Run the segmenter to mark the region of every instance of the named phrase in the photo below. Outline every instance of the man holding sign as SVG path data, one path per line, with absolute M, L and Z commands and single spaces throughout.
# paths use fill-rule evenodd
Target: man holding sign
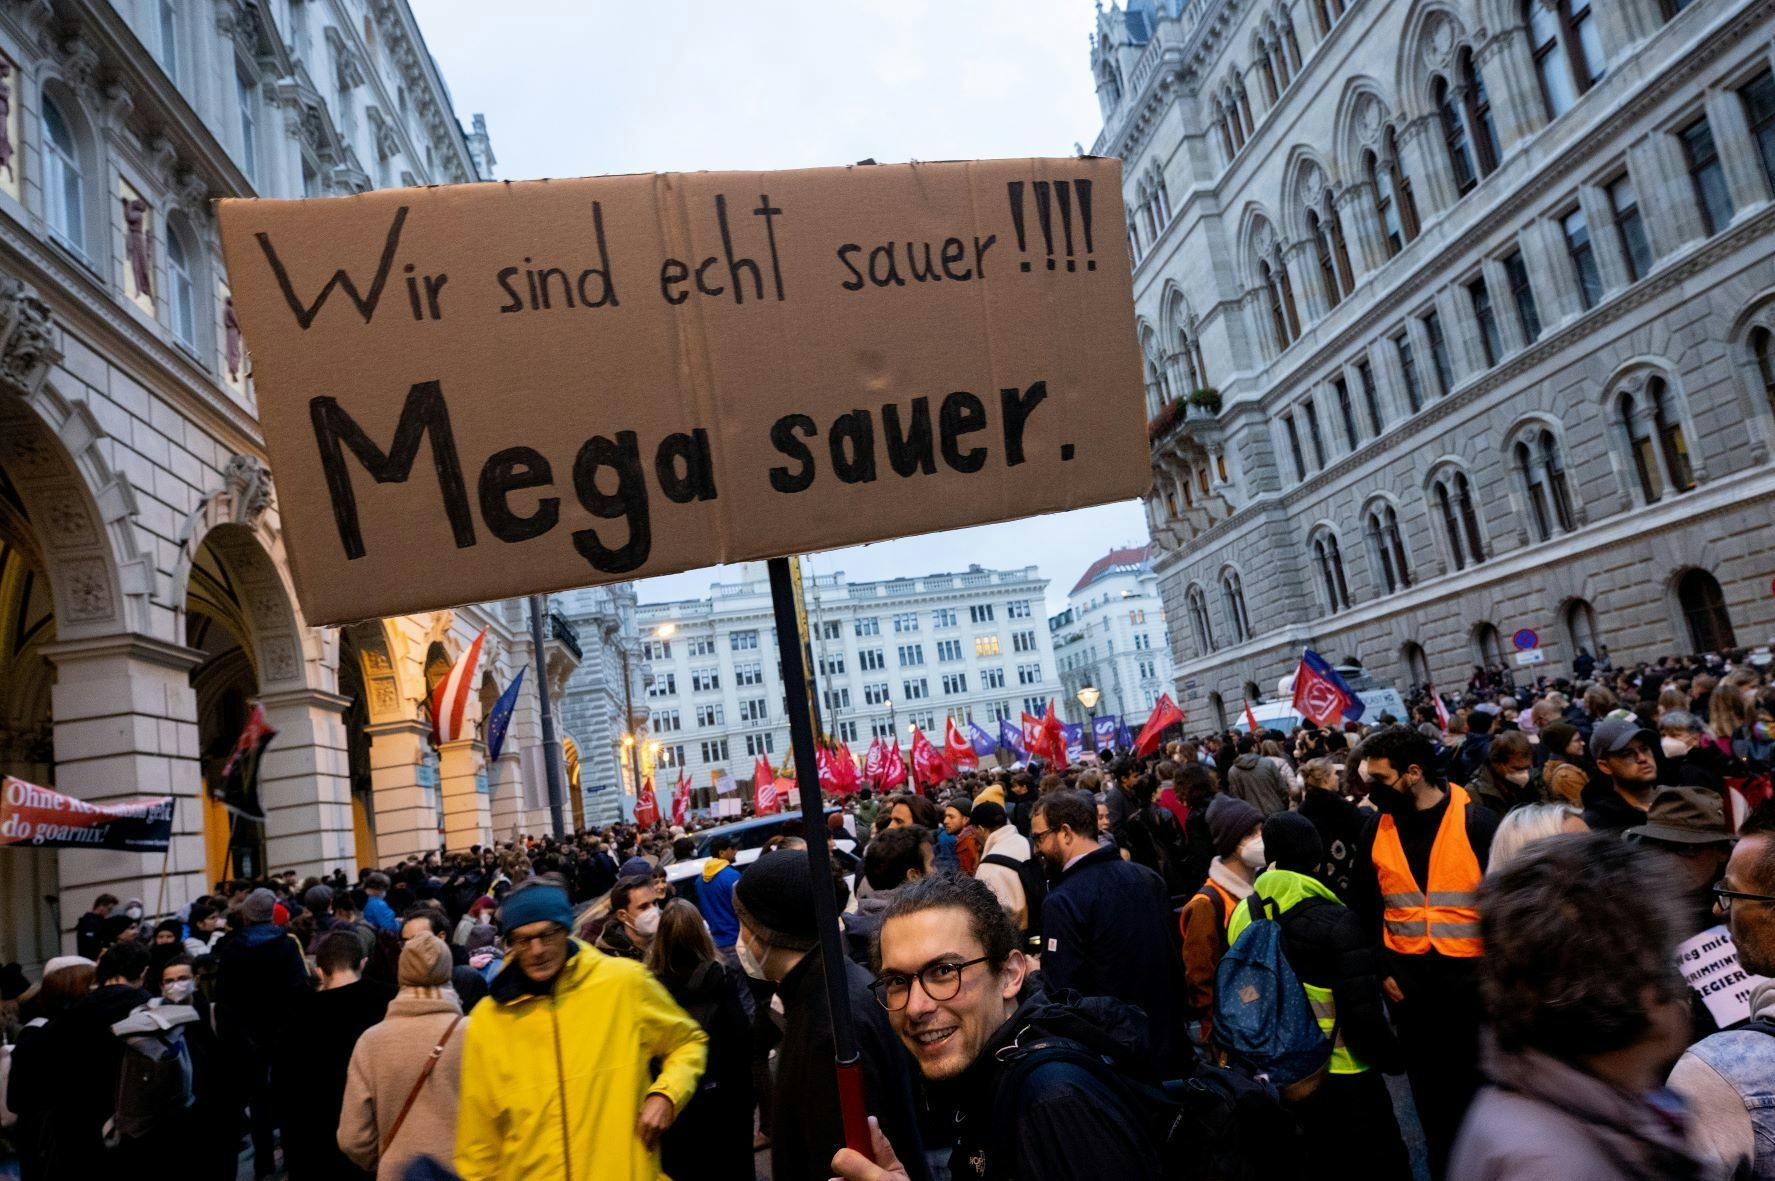
M 1749 994 L 1750 1027 L 1724 1030 L 1697 1043 L 1679 1060 L 1669 1079 L 1670 1086 L 1684 1096 L 1695 1121 L 1695 1146 L 1734 1177 L 1775 1178 L 1775 1038 L 1761 1026 L 1775 1019 L 1775 981 L 1762 979 Z M 1762 977 L 1775 975 L 1775 807 L 1765 804 L 1744 821 L 1717 893 L 1741 972 Z

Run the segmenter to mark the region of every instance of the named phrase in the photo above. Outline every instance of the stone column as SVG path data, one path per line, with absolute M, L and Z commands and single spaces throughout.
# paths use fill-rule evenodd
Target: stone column
M 1261 363 L 1278 356 L 1282 348 L 1271 309 L 1269 292 L 1261 285 L 1246 292 L 1243 303 L 1248 327 L 1260 344 Z
M 421 783 L 431 775 L 426 762 L 426 723 L 416 718 L 368 725 L 371 742 L 370 753 L 373 809 L 375 814 L 378 856 L 384 865 L 439 849 L 436 783 Z
M 1324 277 L 1317 263 L 1316 244 L 1309 240 L 1304 240 L 1292 244 L 1283 250 L 1283 259 L 1296 295 L 1297 311 L 1302 332 L 1319 322 L 1331 309 L 1330 295 L 1325 291 Z
M 1475 60 L 1489 100 L 1503 155 L 1510 155 L 1523 141 L 1547 124 L 1545 101 L 1534 66 L 1526 28 L 1517 25 L 1500 31 L 1480 48 Z
M 486 782 L 482 776 L 485 760 L 485 747 L 476 739 L 469 738 L 443 744 L 440 748 L 440 790 L 445 829 L 445 848 L 452 852 L 465 851 L 475 844 L 489 844 L 491 832 L 490 810 L 491 794 L 481 789 Z
M 1381 267 L 1389 258 L 1372 183 L 1365 180 L 1344 186 L 1335 199 L 1337 209 L 1347 241 L 1354 244 L 1355 252 L 1354 262 L 1360 269 L 1359 280 Z
M 1660 257 L 1688 243 L 1706 237 L 1706 229 L 1694 184 L 1689 175 L 1683 150 L 1674 135 L 1655 133 L 1647 136 L 1629 149 L 1636 189 L 1654 246 L 1654 253 Z
M 1482 265 L 1484 280 L 1491 296 L 1494 320 L 1497 324 L 1506 356 L 1525 348 L 1530 342 L 1520 321 L 1509 276 L 1502 263 L 1497 258 L 1487 258 Z
M 356 864 L 343 714 L 349 705 L 348 698 L 320 690 L 301 689 L 260 695 L 267 722 L 280 732 L 267 747 L 259 773 L 259 796 L 267 815 L 265 829 L 268 866 L 274 870 L 295 869 L 299 876 L 322 875 L 334 868 Z
M 1412 181 L 1421 227 L 1426 227 L 1438 215 L 1452 206 L 1458 198 L 1453 182 L 1445 152 L 1441 150 L 1441 129 L 1439 116 L 1433 112 L 1409 121 L 1398 138 L 1398 149 L 1404 169 Z
M 1584 311 L 1578 292 L 1576 274 L 1565 248 L 1562 228 L 1555 219 L 1548 217 L 1533 222 L 1525 228 L 1519 239 L 1545 333 Z
M 1593 251 L 1597 259 L 1605 296 L 1623 289 L 1632 283 L 1631 271 L 1620 235 L 1615 225 L 1613 209 L 1605 192 L 1595 186 L 1586 184 L 1578 188 L 1579 205 L 1589 230 Z
M 491 785 L 490 820 L 494 841 L 512 840 L 523 829 L 526 817 L 521 778 L 520 757 L 517 751 L 508 746 L 491 765 L 488 772 Z
M 115 803 L 171 795 L 174 799 L 172 838 L 166 854 L 64 848 L 56 853 L 62 949 L 74 951 L 73 924 L 100 892 L 141 899 L 149 916 L 168 912 L 189 902 L 208 888 L 204 848 L 196 700 L 188 675 L 204 659 L 201 652 L 141 635 L 128 634 L 58 642 L 43 649 L 56 670 L 51 695 L 55 758 L 55 791 L 94 803 Z
M 1749 127 L 1743 101 L 1735 91 L 1714 88 L 1705 93 L 1706 111 L 1735 210 L 1735 215 L 1768 202 L 1772 195 L 1768 178 L 1763 171 L 1761 154 Z

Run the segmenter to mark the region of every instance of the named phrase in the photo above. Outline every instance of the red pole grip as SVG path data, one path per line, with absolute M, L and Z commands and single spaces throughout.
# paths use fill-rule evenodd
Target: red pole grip
M 875 1163 L 860 1061 L 836 1064 L 838 1091 L 846 1145 L 871 1162 Z

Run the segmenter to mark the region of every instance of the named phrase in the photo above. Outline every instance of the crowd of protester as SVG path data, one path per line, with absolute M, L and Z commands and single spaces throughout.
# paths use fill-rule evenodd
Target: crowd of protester
M 1499 1181 L 1775 1177 L 1775 987 L 1760 984 L 1727 1029 L 1682 971 L 1676 949 L 1723 922 L 1749 979 L 1775 971 L 1775 693 L 1766 652 L 1738 652 L 1620 667 L 1584 652 L 1569 678 L 1517 683 L 1506 669 L 1478 669 L 1462 694 L 1410 693 L 1406 717 L 1174 738 L 1148 753 L 1104 749 L 1064 765 L 985 766 L 925 787 L 843 797 L 817 833 L 785 815 L 755 860 L 725 830 L 629 825 L 411 859 L 380 871 L 226 882 L 167 917 L 103 894 L 74 927 L 76 954 L 50 960 L 37 981 L 0 971 L 7 1050 L 0 1113 L 25 1181 L 169 1172 L 206 1181 L 253 1173 L 304 1178 L 745 1178 L 762 1166 L 776 1181 L 1347 1176 Z M 832 1023 L 813 892 L 832 889 L 874 1160 L 845 1148 Z M 809 839 L 830 851 L 830 886 L 810 875 Z

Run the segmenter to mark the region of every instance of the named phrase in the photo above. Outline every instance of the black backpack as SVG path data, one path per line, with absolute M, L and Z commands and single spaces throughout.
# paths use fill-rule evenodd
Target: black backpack
M 1041 912 L 1048 890 L 1047 877 L 1035 854 L 1021 861 L 1004 854 L 995 853 L 982 857 L 980 864 L 990 864 L 1010 869 L 1017 873 L 1025 895 L 1027 915 L 1026 950 L 1040 951 L 1042 946 L 1041 935 Z
M 1079 1065 L 1120 1093 L 1131 1109 L 1143 1114 L 1166 1178 L 1172 1181 L 1301 1181 L 1305 1176 L 1305 1159 L 1299 1127 L 1273 1086 L 1238 1070 L 1198 1060 L 1190 1077 L 1160 1084 L 1139 1078 L 1073 1040 L 1050 1036 L 1007 1055 L 1000 1051 L 1004 1065 L 993 1100 L 994 1161 L 1014 1161 L 1011 1139 L 1016 1125 L 1016 1099 L 1028 1074 L 1046 1063 L 1062 1061 Z

